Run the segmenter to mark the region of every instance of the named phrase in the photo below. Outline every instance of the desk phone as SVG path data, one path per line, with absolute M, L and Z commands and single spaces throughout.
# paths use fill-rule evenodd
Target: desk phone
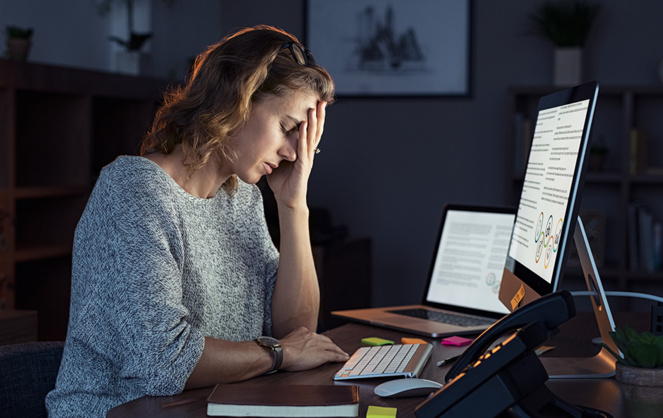
M 559 332 L 557 327 L 575 315 L 575 306 L 570 292 L 563 290 L 542 297 L 504 317 L 484 332 L 472 343 L 446 375 L 447 384 L 415 409 L 415 415 L 419 418 L 446 416 L 497 416 L 507 411 L 511 412 L 511 416 L 534 417 L 553 411 L 570 417 L 609 416 L 602 412 L 572 405 L 554 395 L 544 384 L 548 379 L 547 372 L 535 352 L 549 337 Z M 503 342 L 490 349 L 498 338 L 511 334 Z

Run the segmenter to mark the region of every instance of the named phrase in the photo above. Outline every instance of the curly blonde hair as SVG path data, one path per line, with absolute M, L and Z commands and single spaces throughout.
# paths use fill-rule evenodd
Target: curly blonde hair
M 262 100 L 268 95 L 280 96 L 289 91 L 303 89 L 313 92 L 320 100 L 332 103 L 334 99 L 334 85 L 330 76 L 324 68 L 312 62 L 305 66 L 296 62 L 287 48 L 281 49 L 286 42 L 299 42 L 297 38 L 280 29 L 264 25 L 254 27 L 241 29 L 211 46 L 197 57 L 192 71 L 184 85 L 173 89 L 164 95 L 164 102 L 158 110 L 151 129 L 141 145 L 141 156 L 151 152 L 172 153 L 178 143 L 182 145 L 183 163 L 189 174 L 201 168 L 212 158 L 223 158 L 234 161 L 237 157 L 228 139 L 247 122 L 253 104 Z M 223 187 L 235 189 L 237 179 L 232 175 Z

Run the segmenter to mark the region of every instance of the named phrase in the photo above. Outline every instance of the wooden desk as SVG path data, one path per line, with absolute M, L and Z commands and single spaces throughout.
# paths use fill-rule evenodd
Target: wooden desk
M 237 384 L 246 386 L 257 383 L 284 384 L 355 384 L 360 387 L 360 410 L 359 417 L 365 417 L 369 405 L 398 408 L 398 417 L 412 417 L 416 406 L 423 402 L 424 398 L 382 399 L 373 393 L 374 388 L 388 379 L 362 379 L 344 382 L 333 382 L 332 377 L 339 368 L 341 364 L 328 364 L 312 370 L 303 372 L 279 372 L 272 375 L 262 376 Z M 615 418 L 627 416 L 619 383 L 613 379 L 562 379 L 547 381 L 547 386 L 560 397 L 571 403 L 599 409 L 612 414 Z M 186 391 L 180 395 L 169 397 L 144 397 L 116 407 L 109 412 L 108 417 L 206 417 L 206 398 L 213 388 L 205 388 L 196 390 Z M 360 338 L 373 336 L 398 341 L 404 336 L 413 336 L 399 332 L 357 324 L 347 324 L 324 333 L 349 354 L 361 346 Z M 435 362 L 458 353 L 464 349 L 444 347 L 436 338 L 431 358 L 425 367 L 421 377 L 442 382 L 450 366 L 437 367 Z M 549 341 L 546 345 L 555 345 L 556 341 L 564 342 L 569 338 L 575 340 L 591 338 L 592 332 L 584 331 L 591 320 L 580 315 L 569 323 L 563 325 L 561 334 Z M 559 346 L 554 351 L 557 356 L 584 355 L 598 349 L 589 341 L 585 344 L 573 344 L 571 348 Z

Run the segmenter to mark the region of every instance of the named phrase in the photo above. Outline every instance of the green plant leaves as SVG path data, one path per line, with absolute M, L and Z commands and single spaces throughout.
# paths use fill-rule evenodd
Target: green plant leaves
M 622 354 L 623 358 L 610 350 L 612 354 L 619 361 L 624 364 L 637 367 L 652 368 L 663 367 L 663 335 L 658 336 L 648 332 L 639 333 L 627 325 L 624 330 L 617 328 L 610 335 Z
M 534 24 L 534 32 L 550 40 L 558 47 L 579 46 L 583 46 L 594 21 L 599 13 L 600 7 L 600 3 L 591 3 L 580 0 L 561 0 L 555 1 L 547 0 L 529 17 Z
M 8 38 L 13 39 L 30 39 L 33 33 L 33 28 L 20 28 L 22 27 L 8 25 L 6 28 L 6 34 Z

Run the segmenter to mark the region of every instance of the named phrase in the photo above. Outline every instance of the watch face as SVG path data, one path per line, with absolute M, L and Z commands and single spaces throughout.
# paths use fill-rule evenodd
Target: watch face
M 264 336 L 258 337 L 258 341 L 263 344 L 269 346 L 278 346 L 280 345 L 278 340 L 272 337 Z

